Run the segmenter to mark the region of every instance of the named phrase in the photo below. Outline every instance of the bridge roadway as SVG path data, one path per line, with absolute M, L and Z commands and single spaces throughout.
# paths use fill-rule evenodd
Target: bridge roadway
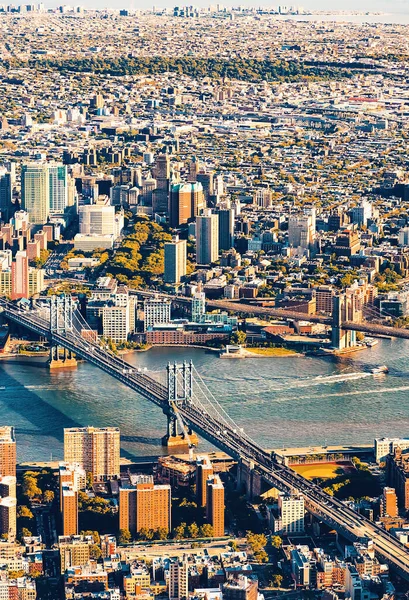
M 303 494 L 307 509 L 346 537 L 354 541 L 367 537 L 373 540 L 377 554 L 409 582 L 409 552 L 395 537 L 346 506 L 341 502 L 325 493 L 320 487 L 299 475 L 288 467 L 273 461 L 270 455 L 248 436 L 225 421 L 214 416 L 195 406 L 193 402 L 187 402 L 178 408 L 185 422 L 211 443 L 239 461 L 250 462 L 265 481 L 283 491 L 293 490 Z M 166 413 L 169 409 L 167 401 L 167 388 L 145 374 L 137 371 L 134 366 L 113 355 L 96 343 L 91 343 L 75 333 L 58 334 L 50 332 L 49 324 L 33 311 L 24 311 L 0 298 L 0 309 L 7 318 L 48 339 L 50 343 L 61 345 L 101 369 L 158 406 Z
M 206 306 L 211 309 L 218 309 L 238 313 L 255 315 L 267 317 L 276 317 L 298 321 L 307 320 L 311 322 L 332 325 L 332 318 L 324 315 L 309 315 L 300 312 L 250 304 L 226 300 L 210 300 L 206 299 Z M 341 324 L 342 329 L 358 331 L 370 334 L 377 334 L 397 338 L 409 339 L 409 329 L 390 327 L 369 322 L 358 323 L 350 321 L 346 321 Z M 163 295 L 163 297 L 167 297 L 180 304 L 191 304 L 191 297 Z M 137 290 L 136 294 L 143 297 L 150 297 L 156 294 L 149 292 Z

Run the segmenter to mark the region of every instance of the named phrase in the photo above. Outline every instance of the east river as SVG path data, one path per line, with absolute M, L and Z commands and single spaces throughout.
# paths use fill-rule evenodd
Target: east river
M 376 436 L 409 436 L 409 340 L 380 340 L 377 346 L 341 359 L 300 357 L 221 360 L 217 355 L 200 349 L 174 348 L 158 348 L 145 352 L 128 354 L 126 359 L 139 367 L 147 369 L 159 378 L 169 360 L 192 360 L 209 388 L 234 420 L 266 448 L 343 443 L 371 443 Z M 80 364 L 77 370 L 51 372 L 44 368 L 0 362 L 0 424 L 15 425 L 17 434 L 19 460 L 57 460 L 63 457 L 63 428 L 73 426 L 120 426 L 122 438 L 122 454 L 130 458 L 143 455 L 152 456 L 161 452 L 160 439 L 165 431 L 165 418 L 158 408 L 87 363 Z M 371 367 L 387 364 L 391 372 L 385 376 L 372 376 Z M 208 445 L 202 441 L 199 448 L 206 449 Z

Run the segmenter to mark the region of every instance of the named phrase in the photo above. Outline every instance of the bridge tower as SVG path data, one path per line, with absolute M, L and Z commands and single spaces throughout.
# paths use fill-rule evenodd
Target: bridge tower
M 168 363 L 167 370 L 168 403 L 164 411 L 167 417 L 167 433 L 162 439 L 162 445 L 169 447 L 197 445 L 198 441 L 197 435 L 187 426 L 183 423 L 182 418 L 177 411 L 180 406 L 192 402 L 193 392 L 193 365 L 191 360 L 188 364 L 185 360 L 181 366 L 175 362 L 172 364 Z
M 55 295 L 50 298 L 50 327 L 51 337 L 55 334 L 60 334 L 64 335 L 73 331 L 73 326 L 72 317 L 74 309 L 74 304 L 71 295 L 55 296 Z M 76 367 L 78 362 L 69 350 L 62 348 L 51 340 L 50 346 L 49 369 L 61 368 Z
M 356 332 L 342 329 L 342 321 L 360 321 L 355 305 L 356 299 L 355 295 L 348 296 L 344 293 L 333 296 L 333 311 L 332 334 L 332 347 L 340 351 L 349 349 L 356 346 Z

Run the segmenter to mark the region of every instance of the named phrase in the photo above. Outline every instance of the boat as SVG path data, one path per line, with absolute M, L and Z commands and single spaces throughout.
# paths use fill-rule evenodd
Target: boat
M 366 341 L 366 346 L 369 347 L 373 347 L 378 344 L 378 340 L 376 340 L 372 338 L 367 338 Z
M 4 386 L 0 386 L 0 391 L 2 391 L 6 389 L 6 387 Z
M 388 367 L 386 365 L 382 365 L 371 369 L 372 374 L 387 374 L 389 371 Z

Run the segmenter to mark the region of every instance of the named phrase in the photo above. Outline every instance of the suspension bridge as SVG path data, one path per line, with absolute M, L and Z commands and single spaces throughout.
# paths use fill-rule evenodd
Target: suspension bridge
M 237 460 L 239 473 L 245 468 L 279 490 L 297 492 L 304 496 L 306 507 L 311 513 L 344 536 L 353 541 L 372 540 L 378 556 L 409 582 L 409 552 L 397 539 L 382 528 L 351 509 L 335 498 L 328 495 L 317 485 L 300 476 L 265 450 L 245 431 L 231 419 L 218 401 L 207 388 L 192 364 L 167 365 L 167 386 L 111 353 L 107 347 L 91 337 L 84 338 L 83 332 L 86 324 L 69 296 L 51 299 L 49 307 L 26 310 L 4 299 L 0 299 L 0 311 L 8 319 L 48 340 L 51 347 L 61 347 L 94 365 L 157 406 L 167 415 L 169 425 L 175 429 L 178 422 L 182 422 L 182 426 L 195 431 L 209 442 Z

